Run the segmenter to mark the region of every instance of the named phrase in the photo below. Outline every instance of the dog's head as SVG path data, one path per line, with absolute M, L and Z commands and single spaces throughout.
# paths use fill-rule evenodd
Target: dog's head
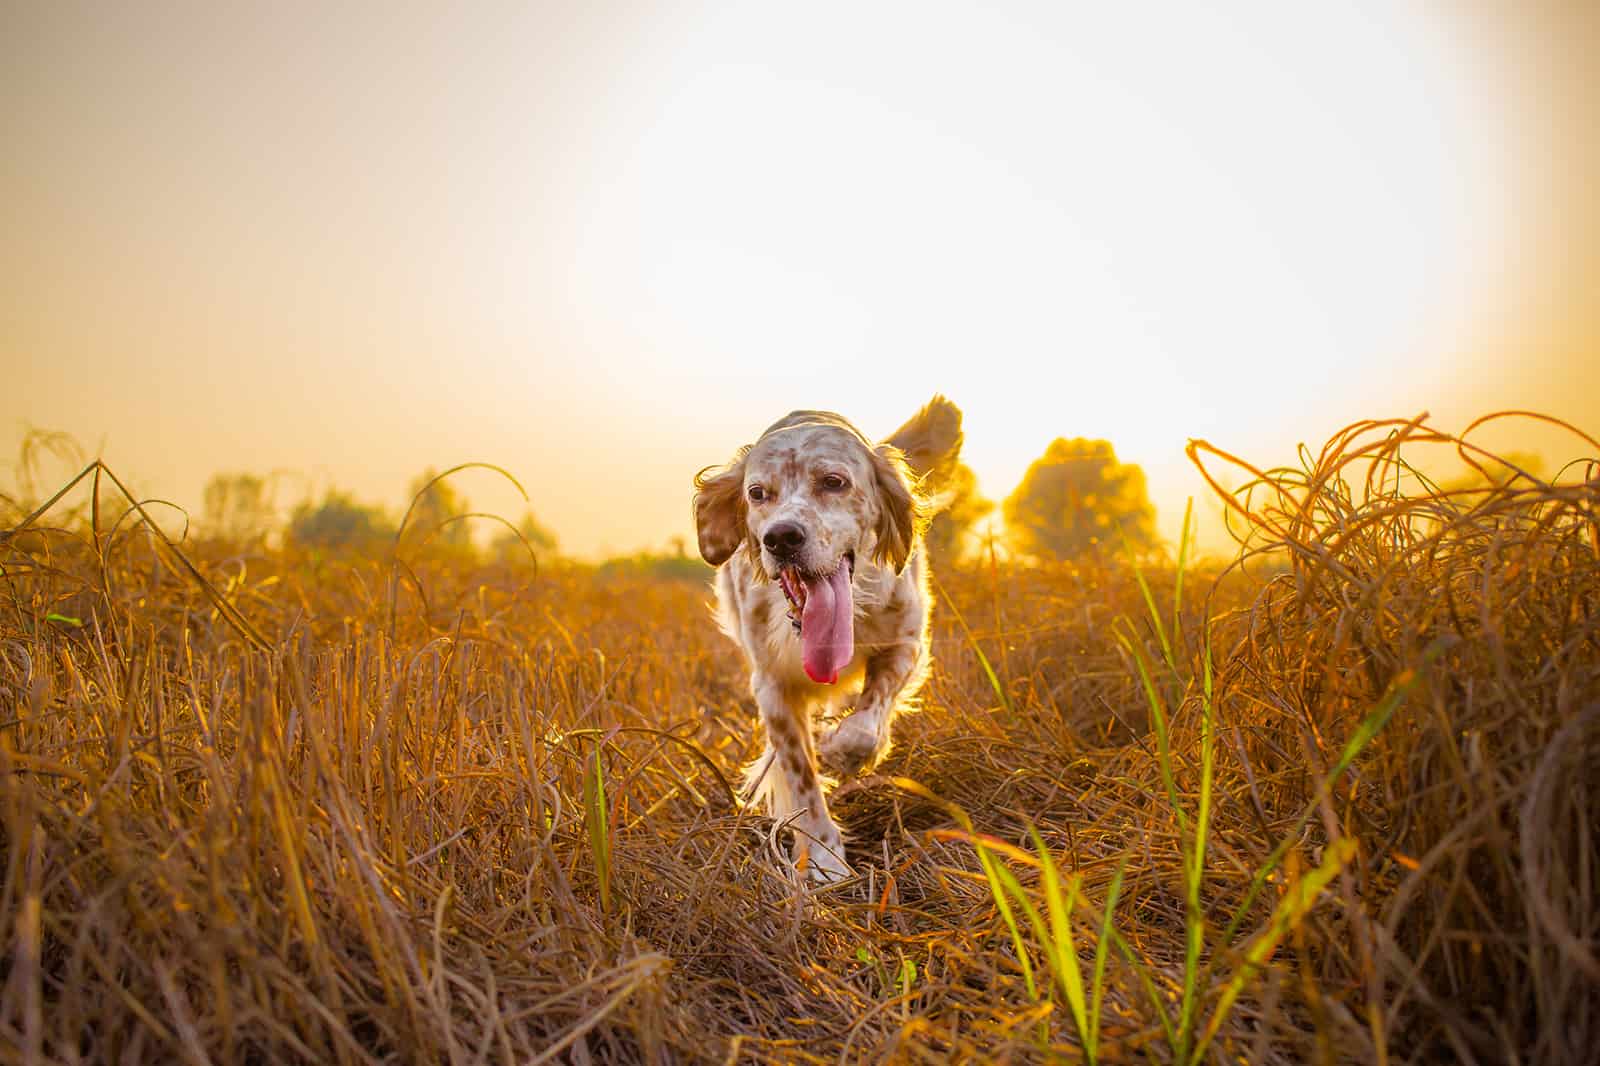
M 701 554 L 712 566 L 720 565 L 744 546 L 763 572 L 775 580 L 791 569 L 804 578 L 825 576 L 867 555 L 898 570 L 905 564 L 918 529 L 919 508 L 912 474 L 897 449 L 887 444 L 874 447 L 843 418 L 826 412 L 795 411 L 767 429 L 755 444 L 743 449 L 725 469 L 704 472 L 696 481 L 695 513 Z
M 859 558 L 902 570 L 926 524 L 928 505 L 919 489 L 918 474 L 895 443 L 871 444 L 852 424 L 834 413 L 797 410 L 774 424 L 724 468 L 704 472 L 696 479 L 695 514 L 701 555 L 717 567 L 743 547 L 764 575 L 779 582 L 802 622 L 802 633 L 808 647 L 821 631 L 847 641 L 849 623 L 850 585 Z M 896 434 L 897 438 L 915 426 L 921 428 L 925 446 L 941 460 L 960 443 L 960 415 L 951 404 L 938 398 Z M 924 423 L 941 425 L 942 448 L 932 441 Z

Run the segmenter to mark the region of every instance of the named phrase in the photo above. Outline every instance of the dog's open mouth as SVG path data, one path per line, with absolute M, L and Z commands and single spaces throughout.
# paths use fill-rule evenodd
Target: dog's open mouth
M 779 571 L 778 582 L 791 606 L 790 617 L 800 632 L 803 664 L 808 677 L 818 683 L 831 684 L 837 681 L 840 672 L 853 658 L 853 599 L 852 582 L 855 559 L 853 552 L 846 552 L 835 570 L 827 575 L 812 574 L 793 567 L 785 567 Z
M 847 579 L 853 576 L 855 553 L 848 550 L 841 559 L 839 567 L 833 574 L 817 575 L 793 566 L 786 566 L 779 570 L 777 581 L 796 615 L 803 614 L 808 600 L 810 588 L 819 583 L 832 581 L 842 571 Z

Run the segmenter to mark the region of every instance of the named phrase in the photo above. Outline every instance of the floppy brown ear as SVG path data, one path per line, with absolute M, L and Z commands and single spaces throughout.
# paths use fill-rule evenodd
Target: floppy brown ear
M 731 464 L 720 470 L 709 468 L 702 470 L 695 480 L 696 491 L 693 502 L 699 550 L 706 562 L 715 567 L 727 561 L 746 537 L 746 515 L 743 483 L 745 457 L 749 449 L 742 449 Z
M 927 522 L 926 503 L 914 487 L 915 480 L 903 454 L 895 446 L 883 444 L 872 451 L 879 511 L 874 558 L 880 563 L 892 567 L 897 573 L 903 570 L 917 540 L 924 530 Z
M 924 491 L 938 492 L 957 464 L 963 439 L 962 414 L 959 408 L 941 395 L 937 395 L 884 441 L 902 452 L 911 471 L 922 483 Z

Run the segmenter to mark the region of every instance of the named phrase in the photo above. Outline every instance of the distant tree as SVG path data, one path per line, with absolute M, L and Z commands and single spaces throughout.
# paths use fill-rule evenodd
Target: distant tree
M 471 509 L 469 501 L 451 486 L 447 479 L 431 482 L 438 474 L 430 467 L 411 483 L 410 490 L 413 501 L 404 533 L 407 542 L 416 544 L 425 541 L 431 546 L 467 551 L 472 548 L 472 531 L 465 521 L 449 522 L 451 518 L 468 513 Z
M 971 531 L 976 524 L 992 513 L 995 504 L 979 492 L 976 475 L 966 464 L 958 462 L 944 483 L 943 492 L 947 502 L 930 524 L 925 537 L 931 559 L 954 560 L 962 554 Z
M 502 526 L 493 543 L 493 551 L 495 558 L 503 562 L 527 562 L 527 553 L 523 540 L 533 548 L 536 558 L 541 560 L 556 552 L 558 544 L 556 535 L 540 523 L 532 513 L 528 511 L 517 525 L 517 530 L 521 535 L 521 539 Z
M 328 549 L 358 549 L 392 537 L 395 532 L 393 522 L 380 509 L 359 504 L 348 494 L 330 489 L 320 504 L 302 503 L 293 512 L 288 529 L 288 540 L 298 546 Z
M 1003 501 L 1007 538 L 1012 547 L 1021 553 L 1042 558 L 1073 559 L 1092 552 L 1121 550 L 1120 528 L 1136 551 L 1148 550 L 1157 544 L 1153 508 L 1149 501 L 1143 471 L 1138 465 L 1119 463 L 1111 444 L 1102 440 L 1056 438 L 1030 467 L 1015 491 Z
M 263 478 L 247 473 L 215 474 L 206 484 L 203 494 L 204 521 L 206 530 L 213 536 L 236 543 L 247 543 L 265 536 L 273 525 L 274 509 L 268 484 Z
M 688 554 L 681 550 L 663 554 L 645 550 L 630 556 L 620 556 L 607 559 L 598 566 L 595 572 L 599 577 L 644 576 L 666 580 L 706 581 L 714 571 L 698 554 Z

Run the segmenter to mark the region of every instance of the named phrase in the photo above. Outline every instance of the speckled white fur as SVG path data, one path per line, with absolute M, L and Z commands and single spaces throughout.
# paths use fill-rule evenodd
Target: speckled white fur
M 929 573 L 920 537 L 929 510 L 921 476 L 953 464 L 960 445 L 960 413 L 939 397 L 881 445 L 872 445 L 843 418 L 824 412 L 796 412 L 779 421 L 724 469 L 697 478 L 696 515 L 702 554 L 720 568 L 715 581 L 718 623 L 744 654 L 751 671 L 751 688 L 766 729 L 766 747 L 746 771 L 745 797 L 796 830 L 795 862 L 815 881 L 828 882 L 848 876 L 841 835 L 823 796 L 833 779 L 875 767 L 890 748 L 893 717 L 913 701 L 929 670 Z M 833 684 L 814 683 L 803 668 L 800 640 L 776 576 L 779 564 L 762 547 L 761 533 L 778 519 L 800 523 L 807 532 L 807 570 L 828 574 L 849 554 L 852 558 L 854 656 Z M 847 491 L 814 488 L 823 471 L 838 471 L 851 482 Z M 749 485 L 767 486 L 766 500 L 749 502 Z M 822 723 L 832 723 L 819 738 L 814 734 Z

